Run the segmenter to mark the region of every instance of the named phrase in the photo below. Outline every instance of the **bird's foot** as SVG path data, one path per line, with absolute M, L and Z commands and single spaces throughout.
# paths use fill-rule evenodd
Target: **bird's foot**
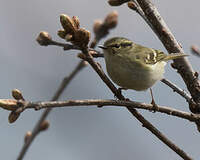
M 152 106 L 152 110 L 154 114 L 158 109 L 158 105 L 156 104 L 154 99 L 153 98 L 151 102 Z

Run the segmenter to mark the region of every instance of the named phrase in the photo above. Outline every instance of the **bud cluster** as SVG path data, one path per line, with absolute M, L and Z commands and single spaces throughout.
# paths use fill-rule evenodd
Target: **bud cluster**
M 118 13 L 115 11 L 111 11 L 113 12 L 109 13 L 103 21 L 101 20 L 96 20 L 94 23 L 93 30 L 95 34 L 97 39 L 100 39 L 106 36 L 109 32 L 109 30 L 115 27 L 116 27 L 116 26 L 118 22 Z
M 74 16 L 72 18 L 67 15 L 63 14 L 61 14 L 60 17 L 60 22 L 63 28 L 63 29 L 58 31 L 58 33 L 57 33 L 60 38 L 65 39 L 65 40 L 70 42 L 75 45 L 82 47 L 87 46 L 89 42 L 90 38 L 90 32 L 83 28 L 80 28 L 80 23 L 78 17 Z

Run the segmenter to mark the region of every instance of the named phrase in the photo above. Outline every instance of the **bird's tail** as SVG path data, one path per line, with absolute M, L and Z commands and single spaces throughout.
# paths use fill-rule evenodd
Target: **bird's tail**
M 172 53 L 170 54 L 163 58 L 165 59 L 162 60 L 166 61 L 180 58 L 188 56 L 190 56 L 182 53 Z

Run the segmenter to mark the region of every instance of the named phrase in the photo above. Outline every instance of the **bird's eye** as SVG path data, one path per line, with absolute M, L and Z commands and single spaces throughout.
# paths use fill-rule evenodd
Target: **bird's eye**
M 120 48 L 120 45 L 118 44 L 113 45 L 112 47 L 116 48 Z

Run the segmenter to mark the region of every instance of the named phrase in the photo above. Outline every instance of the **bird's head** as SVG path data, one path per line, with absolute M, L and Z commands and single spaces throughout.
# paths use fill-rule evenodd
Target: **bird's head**
M 104 50 L 104 53 L 113 54 L 111 55 L 116 55 L 125 53 L 129 50 L 130 50 L 133 44 L 133 42 L 125 38 L 119 37 L 114 37 L 110 39 L 109 39 L 105 42 L 103 46 L 98 46 Z

